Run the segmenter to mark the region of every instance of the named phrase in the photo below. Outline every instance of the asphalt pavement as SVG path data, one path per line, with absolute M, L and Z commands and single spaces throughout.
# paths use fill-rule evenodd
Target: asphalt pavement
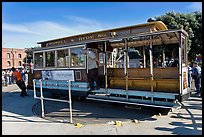
M 189 99 L 176 106 L 166 114 L 159 113 L 160 111 L 148 108 L 115 104 L 89 101 L 88 100 L 82 101 L 77 101 L 73 100 L 72 105 L 73 111 L 73 122 L 71 125 L 70 121 L 69 104 L 60 102 L 48 101 L 44 101 L 45 117 L 41 117 L 41 105 L 40 100 L 34 99 L 33 90 L 28 90 L 29 96 L 24 97 L 20 97 L 20 89 L 15 84 L 2 87 L 2 135 L 202 135 L 202 98 L 192 94 Z

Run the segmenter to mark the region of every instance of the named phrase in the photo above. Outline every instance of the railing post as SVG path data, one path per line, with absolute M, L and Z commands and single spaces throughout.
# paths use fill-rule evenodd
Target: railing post
M 34 93 L 34 98 L 38 97 L 36 95 L 36 87 L 35 86 L 36 82 L 35 81 L 37 80 L 33 79 L 33 83 Z
M 72 116 L 72 106 L 71 93 L 71 84 L 70 83 L 71 81 L 69 79 L 68 83 L 69 89 L 68 88 L 69 96 L 69 100 L 70 114 L 70 123 L 73 123 Z
M 44 116 L 44 104 L 43 99 L 42 86 L 42 79 L 39 80 L 40 84 L 40 92 L 41 96 L 40 94 L 41 103 L 42 115 L 43 118 Z
M 66 81 L 68 82 L 68 86 L 69 90 L 68 88 L 69 97 L 69 101 L 65 100 L 54 99 L 50 98 L 46 98 L 46 96 L 44 99 L 43 94 L 43 93 L 42 89 L 43 91 L 42 86 L 42 79 L 39 80 L 40 88 L 40 97 L 37 97 L 36 94 L 36 88 L 35 90 L 36 86 L 35 83 L 36 85 L 36 81 L 34 78 L 33 82 L 34 88 L 34 98 L 42 100 L 41 101 L 42 116 L 42 117 L 46 117 L 44 115 L 44 104 L 43 99 L 46 100 L 56 101 L 60 102 L 64 102 L 69 103 L 70 113 L 70 123 L 73 123 L 72 114 L 72 107 L 71 92 L 71 80 Z

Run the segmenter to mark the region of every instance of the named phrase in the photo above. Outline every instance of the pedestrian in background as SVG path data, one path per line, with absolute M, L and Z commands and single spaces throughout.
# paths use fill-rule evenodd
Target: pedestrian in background
M 5 76 L 5 71 L 3 69 L 2 71 L 2 85 L 6 84 L 5 83 L 4 74 Z
M 13 84 L 14 84 L 13 75 L 13 71 L 11 70 L 9 74 L 10 83 Z
M 22 79 L 25 81 L 25 71 L 22 67 L 21 70 Z
M 25 80 L 24 80 L 27 87 L 28 83 L 28 73 L 29 72 L 25 71 Z
M 11 85 L 10 72 L 10 70 L 8 70 L 7 73 L 7 80 L 9 85 Z
M 18 70 L 21 74 L 23 80 L 25 80 L 24 78 L 25 72 L 24 74 L 24 69 L 23 68 L 19 68 Z
M 12 69 L 14 78 L 16 81 L 16 83 L 21 90 L 21 94 L 20 95 L 21 97 L 26 96 L 28 95 L 26 91 L 26 86 L 24 80 L 23 81 L 21 73 L 17 71 L 13 66 Z
M 196 94 L 198 94 L 200 96 L 201 95 L 200 91 L 201 93 L 201 70 L 200 65 L 199 67 L 197 62 L 195 62 L 193 63 L 192 74 L 192 78 L 193 78 L 195 82 Z
M 7 78 L 7 70 L 6 70 L 4 71 L 3 72 L 4 84 L 6 87 L 7 85 L 7 81 L 8 83 Z

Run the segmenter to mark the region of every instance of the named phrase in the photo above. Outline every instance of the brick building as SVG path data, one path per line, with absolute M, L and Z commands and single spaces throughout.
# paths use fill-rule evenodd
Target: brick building
M 25 50 L 27 49 L 8 48 L 2 48 L 2 69 L 9 69 L 13 67 L 13 66 L 17 68 L 22 68 L 24 63 L 23 60 L 26 56 Z

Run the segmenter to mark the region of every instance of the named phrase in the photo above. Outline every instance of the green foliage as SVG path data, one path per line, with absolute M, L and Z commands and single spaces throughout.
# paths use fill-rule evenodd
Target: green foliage
M 164 15 L 155 17 L 156 20 L 164 22 L 168 29 L 180 29 L 182 28 L 188 33 L 189 37 L 189 42 L 188 40 L 189 45 L 188 49 L 189 55 L 188 54 L 189 58 L 190 61 L 195 60 L 196 56 L 196 54 L 203 54 L 201 53 L 202 45 L 202 13 L 196 11 L 196 12 L 185 14 L 182 13 L 168 12 Z
M 28 48 L 25 50 L 26 56 L 23 60 L 23 62 L 27 63 L 25 62 L 30 63 L 31 63 L 33 58 L 32 48 L 33 49 L 38 47 L 33 47 L 35 48 L 32 47 L 30 48 Z M 26 57 L 27 57 L 28 58 L 26 58 Z M 26 60 L 27 59 L 27 62 Z

